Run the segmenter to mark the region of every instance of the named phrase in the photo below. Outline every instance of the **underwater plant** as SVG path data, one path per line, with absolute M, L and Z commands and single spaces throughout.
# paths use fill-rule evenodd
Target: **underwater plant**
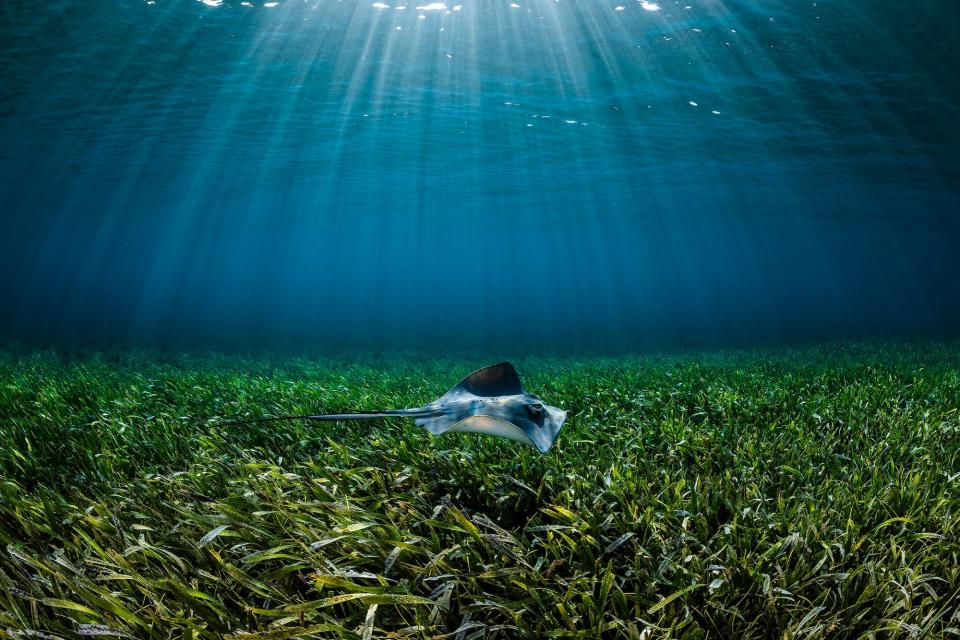
M 207 416 L 319 409 L 331 413 L 367 406 L 424 406 L 469 369 L 466 358 L 413 353 L 313 356 L 173 353 L 148 350 L 83 353 L 0 348 L 0 638 L 245 638 L 619 638 L 688 638 L 957 637 L 960 619 L 960 346 L 954 344 L 843 344 L 791 349 L 618 356 L 524 357 L 515 361 L 534 387 L 574 416 L 547 454 L 467 432 L 425 445 L 425 435 L 387 416 L 375 429 L 331 421 L 320 430 L 303 421 L 233 425 Z

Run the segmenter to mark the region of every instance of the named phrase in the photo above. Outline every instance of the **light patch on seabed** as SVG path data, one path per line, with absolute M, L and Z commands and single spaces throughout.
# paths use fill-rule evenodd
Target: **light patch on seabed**
M 447 9 L 447 4 L 440 2 L 435 2 L 425 5 L 417 6 L 416 9 L 422 11 L 438 11 Z
M 389 9 L 390 5 L 385 4 L 381 2 L 377 2 L 370 5 L 374 8 L 379 9 Z
M 647 0 L 640 0 L 641 7 L 647 11 L 655 12 L 660 10 L 662 8 L 656 3 L 650 2 Z

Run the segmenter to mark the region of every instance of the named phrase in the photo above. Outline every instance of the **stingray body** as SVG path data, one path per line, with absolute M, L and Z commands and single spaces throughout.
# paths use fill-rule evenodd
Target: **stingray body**
M 424 406 L 415 408 L 367 412 L 276 417 L 242 422 L 256 422 L 297 419 L 323 421 L 361 420 L 395 416 L 415 418 L 415 423 L 435 435 L 450 432 L 473 432 L 506 438 L 533 446 L 541 452 L 547 452 L 554 442 L 566 418 L 567 412 L 555 407 L 543 404 L 539 398 L 525 390 L 515 369 L 508 361 L 480 369 L 467 376 L 440 398 Z

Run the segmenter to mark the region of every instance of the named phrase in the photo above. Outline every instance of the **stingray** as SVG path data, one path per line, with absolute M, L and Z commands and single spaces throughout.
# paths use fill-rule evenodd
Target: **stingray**
M 544 404 L 540 398 L 525 389 L 513 365 L 508 362 L 502 362 L 474 371 L 438 399 L 421 407 L 402 409 L 347 413 L 270 417 L 251 420 L 232 421 L 227 424 L 242 424 L 286 420 L 339 421 L 376 419 L 386 417 L 413 417 L 416 425 L 435 435 L 451 432 L 472 432 L 505 438 L 533 446 L 543 454 L 550 449 L 567 417 L 567 411 Z

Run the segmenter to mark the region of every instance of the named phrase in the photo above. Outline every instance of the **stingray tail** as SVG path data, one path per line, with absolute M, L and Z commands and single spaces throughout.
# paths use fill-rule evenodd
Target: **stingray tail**
M 418 409 L 405 409 L 370 412 L 341 413 L 333 414 L 294 415 L 288 416 L 273 416 L 245 419 L 232 419 L 219 423 L 225 425 L 241 425 L 261 423 L 299 420 L 306 421 L 337 421 L 368 420 L 389 417 L 417 417 L 428 414 L 428 410 Z

